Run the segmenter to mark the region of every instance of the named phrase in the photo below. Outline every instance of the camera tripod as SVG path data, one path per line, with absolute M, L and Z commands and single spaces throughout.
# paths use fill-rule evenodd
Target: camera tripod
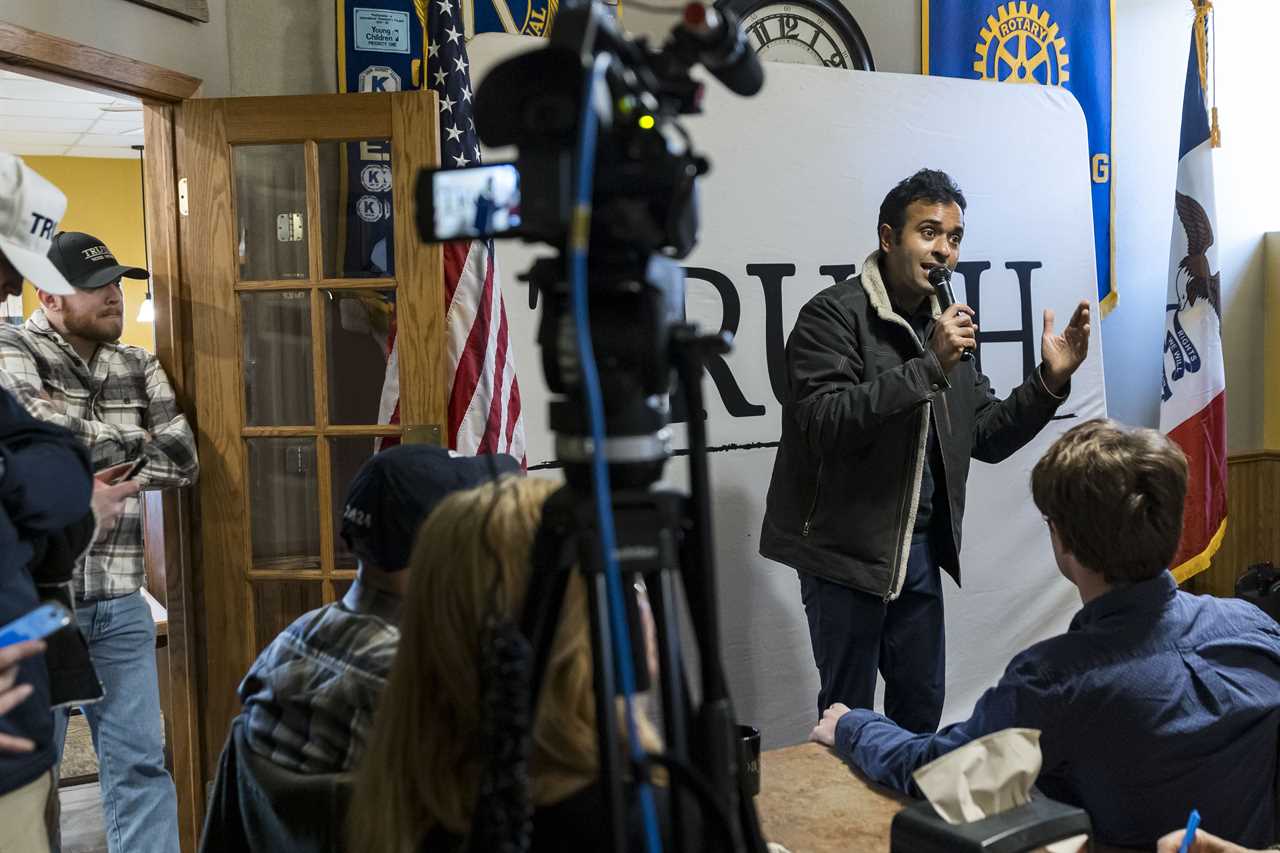
M 617 531 L 617 556 L 627 591 L 627 610 L 636 672 L 647 673 L 645 647 L 632 580 L 642 577 L 649 592 L 657 635 L 664 752 L 648 761 L 666 767 L 671 784 L 668 850 L 761 853 L 765 848 L 752 798 L 744 794 L 739 780 L 736 723 L 721 660 L 701 388 L 703 354 L 728 351 L 728 340 L 720 336 L 697 336 L 692 326 L 683 325 L 672 328 L 672 356 L 689 406 L 690 495 L 642 486 L 615 490 L 611 496 Z M 626 851 L 627 779 L 648 778 L 650 767 L 626 767 L 620 747 L 614 645 L 609 631 L 606 587 L 591 498 L 582 473 L 567 465 L 568 484 L 547 500 L 533 550 L 533 570 L 521 626 L 533 649 L 533 707 L 544 675 L 570 574 L 576 571 L 584 577 L 591 630 L 601 784 L 605 787 L 610 850 Z M 681 633 L 681 604 L 686 603 L 697 649 L 698 695 L 693 696 L 684 657 Z

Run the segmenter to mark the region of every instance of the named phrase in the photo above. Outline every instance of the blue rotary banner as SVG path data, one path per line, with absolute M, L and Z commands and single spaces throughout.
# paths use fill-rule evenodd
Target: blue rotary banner
M 1037 3 L 984 0 L 922 0 L 922 73 L 1012 83 L 1059 86 L 1074 94 L 1087 119 L 1099 304 L 1104 315 L 1115 305 L 1113 210 L 1111 148 L 1113 0 L 1043 0 Z

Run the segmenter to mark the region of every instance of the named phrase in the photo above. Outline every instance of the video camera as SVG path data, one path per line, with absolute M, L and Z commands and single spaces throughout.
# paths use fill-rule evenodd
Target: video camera
M 547 47 L 524 53 L 495 67 L 478 88 L 475 100 L 476 130 L 487 147 L 517 146 L 516 162 L 422 172 L 417 185 L 417 225 L 425 242 L 465 238 L 518 237 L 563 248 L 571 221 L 570 186 L 575 167 L 572 150 L 581 123 L 580 96 L 592 56 L 606 53 L 613 59 L 606 77 L 608 93 L 594 104 L 600 123 L 594 181 L 592 251 L 613 244 L 640 247 L 682 259 L 693 249 L 697 231 L 696 178 L 707 171 L 707 161 L 693 151 L 676 117 L 700 112 L 702 88 L 688 72 L 699 63 L 738 94 L 753 95 L 764 81 L 761 69 L 732 13 L 693 3 L 660 52 L 651 51 L 644 39 L 627 40 L 601 5 L 575 0 L 561 4 Z
M 474 95 L 476 130 L 486 146 L 518 148 L 516 162 L 422 171 L 416 186 L 416 224 L 427 242 L 467 238 L 516 237 L 560 249 L 560 256 L 541 259 L 523 276 L 544 300 L 539 339 L 548 389 L 571 399 L 553 402 L 550 423 L 570 481 L 582 484 L 581 466 L 590 451 L 581 405 L 575 400 L 573 358 L 566 358 L 568 306 L 567 272 L 563 254 L 574 226 L 573 179 L 579 166 L 574 146 L 582 127 L 582 90 L 595 58 L 608 57 L 605 84 L 592 94 L 597 122 L 589 233 L 592 338 L 601 364 L 611 471 L 617 485 L 642 485 L 657 480 L 670 450 L 667 432 L 673 328 L 684 321 L 684 276 L 674 259 L 686 257 L 696 243 L 698 227 L 697 178 L 708 171 L 709 162 L 695 151 L 678 117 L 700 112 L 703 87 L 689 72 L 699 63 L 735 93 L 752 95 L 762 87 L 763 72 L 732 12 L 692 2 L 660 51 L 624 36 L 602 4 L 571 0 L 560 6 L 547 46 L 516 56 L 492 69 Z
M 624 36 L 600 1 L 563 0 L 547 45 L 493 67 L 475 93 L 476 132 L 487 147 L 516 146 L 516 162 L 421 172 L 416 185 L 416 222 L 425 242 L 514 236 L 558 249 L 556 256 L 539 258 L 523 277 L 543 300 L 538 337 L 548 389 L 553 393 L 549 420 L 568 485 L 546 502 L 532 559 L 533 570 L 520 625 L 495 628 L 489 656 L 512 673 L 526 674 L 537 697 L 570 573 L 580 572 L 588 582 L 601 782 L 607 784 L 606 812 L 612 851 L 626 850 L 627 780 L 635 780 L 650 851 L 658 846 L 648 768 L 660 764 L 671 775 L 670 849 L 762 853 L 764 846 L 750 792 L 738 773 L 738 732 L 720 654 L 701 383 L 705 356 L 729 349 L 727 335 L 702 336 L 684 319 L 684 271 L 676 261 L 692 252 L 698 233 L 697 178 L 708 171 L 708 161 L 696 152 L 678 117 L 699 112 L 703 89 L 690 70 L 699 64 L 735 93 L 753 95 L 763 84 L 763 72 L 732 12 L 692 2 L 660 50 Z M 632 738 L 629 764 L 620 755 L 616 694 L 630 697 L 645 680 L 646 659 L 633 587 L 646 586 L 656 626 L 665 750 L 645 756 Z M 476 808 L 470 849 L 524 849 L 521 773 L 494 763 L 486 773 L 492 795 Z M 673 375 L 689 411 L 690 494 L 654 488 L 671 453 L 669 423 Z M 680 603 L 687 608 L 697 648 L 696 691 L 682 652 Z M 528 698 L 512 695 L 508 707 Z

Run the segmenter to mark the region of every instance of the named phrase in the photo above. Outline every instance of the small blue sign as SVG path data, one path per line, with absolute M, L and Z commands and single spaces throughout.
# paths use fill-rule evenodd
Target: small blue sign
M 407 54 L 411 53 L 410 16 L 408 12 L 365 8 L 354 8 L 352 12 L 353 16 L 353 45 L 355 50 L 366 51 Z

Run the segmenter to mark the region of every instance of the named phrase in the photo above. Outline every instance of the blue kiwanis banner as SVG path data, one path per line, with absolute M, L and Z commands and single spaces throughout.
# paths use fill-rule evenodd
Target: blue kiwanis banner
M 558 0 L 469 0 L 473 10 L 474 22 L 473 33 L 500 32 L 544 37 L 548 35 L 558 7 Z
M 338 84 L 339 92 L 391 92 L 422 88 L 425 0 L 336 0 Z M 392 216 L 391 154 L 388 140 L 365 140 L 344 145 L 343 192 L 346 213 L 339 220 L 346 233 L 339 236 L 338 274 L 345 277 L 377 277 L 394 275 L 394 254 Z
M 1042 0 L 1038 3 L 985 0 L 922 0 L 922 73 L 933 75 L 1058 86 L 1070 91 L 1080 104 L 1087 119 L 1099 301 L 1104 317 L 1115 304 L 1111 145 L 1113 0 Z

